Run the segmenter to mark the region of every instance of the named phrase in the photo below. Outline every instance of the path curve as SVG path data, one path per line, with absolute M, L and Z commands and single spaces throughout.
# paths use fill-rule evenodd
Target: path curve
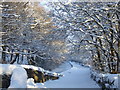
M 64 76 L 57 80 L 52 81 L 48 81 L 43 84 L 38 83 L 37 85 L 36 83 L 37 87 L 42 87 L 44 87 L 42 86 L 49 88 L 99 88 L 98 84 L 96 84 L 96 82 L 91 79 L 90 76 L 90 68 L 81 66 L 81 65 L 74 62 L 72 62 L 70 63 L 74 66 L 72 68 L 68 70 L 61 73 L 61 74 L 65 75 Z

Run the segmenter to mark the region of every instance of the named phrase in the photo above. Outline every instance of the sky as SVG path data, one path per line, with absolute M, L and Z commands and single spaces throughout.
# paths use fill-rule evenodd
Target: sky
M 49 7 L 45 5 L 49 2 L 60 2 L 60 1 L 64 2 L 69 3 L 73 1 L 76 1 L 74 0 L 38 0 L 40 1 L 40 5 L 44 6 L 45 8 L 45 9 L 49 10 Z
M 56 2 L 60 1 L 64 2 L 68 1 L 72 2 L 70 1 L 75 2 L 118 2 L 120 0 L 0 0 L 2 2 L 29 2 L 27 1 L 34 2 L 41 2 L 41 1 L 46 3 L 46 2 L 50 1 L 51 2 Z

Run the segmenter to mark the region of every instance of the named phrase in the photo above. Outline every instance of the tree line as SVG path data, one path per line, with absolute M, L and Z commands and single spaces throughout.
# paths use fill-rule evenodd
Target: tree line
M 83 60 L 84 63 L 86 59 L 88 59 L 87 62 L 88 62 L 92 65 L 93 69 L 99 72 L 103 72 L 116 73 L 120 72 L 120 2 L 67 2 L 69 3 L 63 2 L 53 2 L 49 5 L 53 7 L 54 16 L 59 22 L 59 26 L 60 24 L 62 28 L 63 26 L 65 31 L 66 30 L 69 35 L 68 34 L 67 42 L 70 54 L 72 55 L 70 56 L 74 56 L 74 54 L 78 54 L 76 55 L 81 59 L 78 61 Z
M 0 6 L 1 6 L 2 12 L 2 17 L 1 21 L 2 27 L 1 25 L 2 31 L 2 42 L 1 46 L 2 58 L 1 63 L 9 63 L 14 64 L 12 63 L 28 64 L 32 64 L 38 66 L 40 66 L 46 69 L 50 69 L 50 70 L 54 68 L 64 61 L 65 59 L 65 52 L 64 50 L 66 49 L 64 40 L 65 39 L 59 38 L 63 36 L 63 33 L 60 31 L 56 29 L 58 29 L 57 27 L 52 20 L 52 19 L 50 16 L 50 12 L 45 10 L 44 7 L 41 6 L 39 2 L 2 2 Z

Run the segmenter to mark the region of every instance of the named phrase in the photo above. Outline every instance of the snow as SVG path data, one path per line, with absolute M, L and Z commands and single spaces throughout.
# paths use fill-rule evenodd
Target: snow
M 51 71 L 53 72 L 57 72 L 58 73 L 68 70 L 72 67 L 70 63 L 69 62 L 65 62 L 63 63 L 57 68 Z
M 65 63 L 59 67 L 59 68 L 55 70 L 58 71 L 56 70 L 61 71 L 63 71 L 59 74 L 55 73 L 52 74 L 56 76 L 57 75 L 63 75 L 63 76 L 56 80 L 50 80 L 43 83 L 34 83 L 34 79 L 32 78 L 27 79 L 27 74 L 24 68 L 29 68 L 27 69 L 31 68 L 35 70 L 38 70 L 45 71 L 45 70 L 39 67 L 37 67 L 30 65 L 16 65 L 4 64 L 0 64 L 0 68 L 3 68 L 1 69 L 0 70 L 0 74 L 5 74 L 3 73 L 12 74 L 11 80 L 9 88 L 99 88 L 99 87 L 90 77 L 90 69 L 88 67 L 84 67 L 79 64 L 78 64 L 74 62 L 70 62 L 69 64 Z M 48 71 L 48 75 L 50 73 L 50 74 L 53 73 Z M 65 67 L 65 71 L 64 69 Z
M 0 64 L 0 75 L 7 74 L 11 74 L 13 70 L 17 67 L 16 65 L 4 64 Z
M 9 88 L 26 88 L 26 87 L 27 81 L 26 83 L 27 79 L 27 74 L 24 68 L 19 65 L 15 65 L 5 64 L 0 64 L 0 75 L 7 74 L 9 75 L 12 74 Z
M 90 78 L 91 73 L 90 73 L 91 71 L 89 67 L 85 67 L 80 64 L 73 62 L 67 62 L 65 63 L 64 63 L 60 66 L 59 67 L 51 72 L 45 70 L 39 67 L 37 67 L 30 65 L 19 65 L 15 64 L 17 65 L 5 64 L 0 64 L 0 74 L 12 74 L 9 88 L 100 88 L 97 83 Z M 62 75 L 63 75 L 63 76 L 56 80 L 50 80 L 43 83 L 34 83 L 34 79 L 32 78 L 27 79 L 27 74 L 24 68 L 29 69 L 31 69 L 41 71 L 46 73 L 44 74 L 51 74 L 55 76 Z M 115 80 L 113 88 L 114 86 L 114 88 L 118 87 L 118 74 L 97 74 L 93 73 L 97 76 L 100 77 L 108 77 L 108 79 L 112 81 Z M 61 74 L 55 73 L 53 71 L 57 72 L 61 72 L 59 73 Z M 106 86 L 110 86 L 108 85 L 106 84 Z
M 107 74 L 104 76 L 107 76 L 110 81 L 114 81 L 114 86 L 113 84 L 112 88 L 118 88 L 118 74 Z
M 26 80 L 27 82 L 27 74 L 24 68 L 20 67 L 18 67 L 14 69 L 12 75 L 10 84 L 9 88 L 26 88 L 27 84 Z
M 50 75 L 58 77 L 62 75 L 54 72 L 52 72 L 48 71 L 43 69 L 43 68 L 30 65 L 21 65 L 23 68 L 36 70 L 43 72 L 44 72 L 44 74 Z
M 27 88 L 35 88 L 36 86 L 35 82 L 34 84 L 34 79 L 33 78 L 29 78 L 27 81 Z
M 69 62 L 69 65 L 68 62 L 61 65 L 61 66 L 51 72 L 45 70 L 39 67 L 37 67 L 30 65 L 19 65 L 15 64 L 17 65 L 5 64 L 0 64 L 0 74 L 12 74 L 9 88 L 100 88 L 96 82 L 94 81 L 93 80 L 90 76 L 91 76 L 91 71 L 89 67 L 85 67 L 78 63 L 73 62 Z M 44 74 L 51 74 L 55 76 L 62 75 L 63 75 L 63 76 L 56 80 L 50 80 L 43 83 L 34 83 L 34 79 L 32 78 L 27 78 L 27 74 L 25 69 L 24 68 L 36 70 L 41 71 L 46 73 Z M 118 74 L 103 74 L 99 73 L 101 74 L 93 73 L 99 77 L 105 77 L 107 76 L 109 80 L 115 80 L 113 88 L 114 86 L 114 88 L 118 87 Z M 58 73 L 54 73 L 53 71 L 60 72 L 58 75 Z M 108 85 L 107 84 L 106 82 L 106 85 L 107 86 L 110 86 Z
M 34 66 L 32 65 L 25 65 L 13 64 L 15 65 L 7 64 L 0 64 L 0 75 L 7 74 L 11 74 L 15 68 L 19 67 L 27 69 L 30 69 L 37 70 L 42 72 L 46 72 L 44 73 L 47 74 L 55 76 L 60 76 L 62 75 L 54 72 L 52 72 L 48 71 L 43 69 L 44 68 Z
M 27 88 L 47 88 L 44 86 L 44 83 L 39 83 L 39 87 L 35 84 L 37 83 L 34 83 L 34 79 L 32 78 L 31 78 L 27 80 Z
M 35 70 L 44 71 L 44 69 L 42 68 L 31 65 L 20 65 L 23 67 L 27 69 L 31 69 Z
M 106 86 L 110 86 L 112 88 L 118 88 L 119 84 L 118 86 L 119 82 L 118 83 L 119 79 L 118 81 L 119 74 L 111 74 L 107 73 L 103 74 L 104 73 L 98 73 L 94 71 L 92 71 L 91 74 L 96 77 L 95 80 L 97 83 L 99 80 L 103 82 L 104 81 L 108 81 L 113 82 L 114 80 L 114 84 L 110 85 L 107 83 L 105 83 Z M 102 78 L 103 78 L 103 79 L 102 80 Z
M 104 75 L 107 76 L 109 80 L 113 81 L 114 80 L 115 80 L 113 88 L 117 88 L 118 86 L 118 74 L 108 74 Z
M 50 80 L 44 83 L 45 84 L 37 83 L 36 82 L 36 87 L 40 88 L 41 86 L 47 88 L 45 87 L 50 88 L 98 88 L 100 87 L 96 84 L 97 83 L 93 81 L 90 77 L 90 69 L 86 67 L 84 67 L 79 64 L 72 62 L 70 63 L 74 66 L 72 68 L 68 70 L 61 73 L 61 74 L 64 76 L 60 78 L 60 79 L 52 81 L 53 80 Z
M 0 75 L 6 74 L 11 75 L 12 75 L 11 78 L 10 84 L 9 88 L 25 88 L 29 87 L 30 88 L 35 88 L 36 86 L 36 84 L 35 84 L 33 79 L 32 78 L 28 79 L 27 78 L 27 73 L 25 69 L 23 68 L 37 70 L 43 72 L 48 75 L 59 76 L 60 74 L 55 73 L 47 71 L 39 67 L 37 67 L 30 65 L 22 65 L 14 64 L 16 65 L 6 64 L 0 64 Z

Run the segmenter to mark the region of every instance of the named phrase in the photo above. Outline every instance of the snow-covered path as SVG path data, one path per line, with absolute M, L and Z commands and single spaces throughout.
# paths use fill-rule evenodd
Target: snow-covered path
M 53 80 L 53 81 L 51 80 L 44 83 L 43 84 L 39 83 L 36 84 L 36 87 L 41 88 L 39 87 L 54 88 L 99 88 L 99 87 L 90 77 L 90 69 L 86 67 L 84 67 L 74 62 L 72 62 L 70 63 L 74 66 L 72 68 L 68 70 L 61 73 L 61 74 L 65 75 L 64 76 L 57 80 Z

